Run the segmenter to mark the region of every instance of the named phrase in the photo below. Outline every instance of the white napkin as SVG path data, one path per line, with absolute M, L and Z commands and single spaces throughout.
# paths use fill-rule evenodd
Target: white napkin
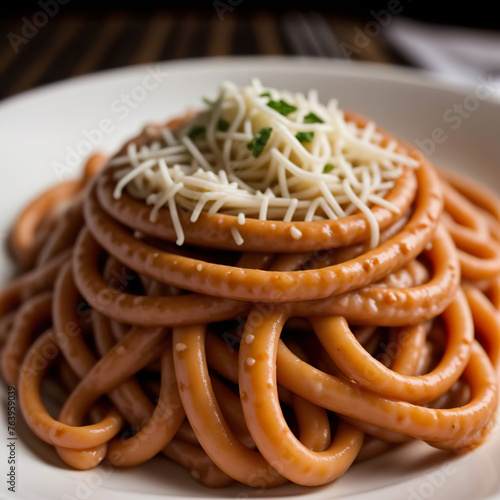
M 500 96 L 500 34 L 493 31 L 430 24 L 419 22 L 401 17 L 393 18 L 384 32 L 390 42 L 406 57 L 416 65 L 429 70 L 446 79 L 456 81 L 460 83 L 477 84 L 479 78 L 485 78 L 496 87 L 495 95 Z

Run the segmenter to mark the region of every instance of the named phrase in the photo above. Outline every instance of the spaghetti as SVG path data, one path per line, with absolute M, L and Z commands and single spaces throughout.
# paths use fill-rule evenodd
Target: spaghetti
M 134 466 L 162 454 L 189 469 L 193 477 L 208 486 L 221 487 L 237 481 L 253 487 L 276 487 L 288 481 L 311 486 L 329 483 L 344 474 L 354 462 L 371 458 L 411 439 L 422 440 L 437 448 L 459 452 L 477 448 L 493 429 L 497 406 L 500 351 L 500 202 L 491 192 L 451 172 L 438 172 L 426 158 L 361 116 L 342 112 L 334 101 L 323 107 L 313 91 L 306 96 L 265 88 L 256 80 L 244 89 L 225 82 L 217 99 L 202 111 L 166 124 L 149 126 L 110 160 L 100 155 L 91 156 L 81 180 L 57 185 L 32 202 L 18 218 L 11 235 L 11 251 L 22 273 L 0 292 L 1 367 L 5 382 L 18 388 L 22 413 L 30 429 L 74 469 L 90 469 L 105 460 L 118 467 Z M 56 418 L 44 406 L 41 385 L 52 376 L 68 395 Z

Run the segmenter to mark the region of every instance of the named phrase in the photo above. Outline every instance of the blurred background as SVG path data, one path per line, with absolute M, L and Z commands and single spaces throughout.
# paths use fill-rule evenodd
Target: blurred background
M 208 0 L 201 2 L 154 2 L 142 0 L 129 9 L 124 3 L 113 0 L 94 6 L 80 0 L 34 0 L 3 3 L 0 24 L 0 98 L 4 98 L 40 85 L 71 77 L 102 70 L 130 65 L 185 58 L 250 55 L 271 56 L 276 55 L 326 57 L 334 59 L 358 60 L 424 68 L 451 78 L 470 82 L 483 74 L 496 81 L 500 76 L 500 22 L 492 4 L 478 2 L 438 7 L 413 0 L 391 0 L 368 2 L 353 0 L 339 4 L 307 0 L 286 2 L 281 4 L 254 0 Z

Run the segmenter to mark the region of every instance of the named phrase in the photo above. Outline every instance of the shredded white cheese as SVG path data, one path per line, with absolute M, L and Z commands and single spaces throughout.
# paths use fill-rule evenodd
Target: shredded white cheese
M 255 359 L 251 357 L 247 357 L 246 362 L 246 363 L 248 366 L 252 366 L 255 365 L 256 361 Z
M 182 352 L 186 350 L 187 349 L 187 345 L 183 343 L 177 343 L 175 347 L 177 352 Z
M 302 237 L 302 233 L 299 229 L 295 227 L 291 227 L 290 232 L 293 238 L 297 240 L 301 239 Z
M 379 227 L 371 209 L 375 204 L 396 212 L 398 208 L 384 198 L 405 166 L 418 167 L 417 161 L 396 151 L 396 142 L 390 141 L 386 146 L 372 121 L 362 128 L 346 120 L 336 101 L 331 99 L 326 106 L 319 103 L 317 92 L 313 90 L 306 95 L 265 88 L 257 79 L 249 86 L 241 88 L 230 82 L 225 82 L 216 101 L 191 119 L 179 130 L 161 129 L 162 143 L 156 141 L 139 149 L 131 142 L 126 155 L 113 159 L 110 164 L 125 167 L 116 172 L 115 198 L 120 198 L 123 188 L 152 206 L 151 221 L 155 221 L 161 208 L 168 207 L 179 245 L 184 244 L 184 232 L 178 213 L 178 206 L 191 212 L 190 223 L 196 222 L 202 212 L 227 214 L 236 216 L 238 225 L 243 226 L 247 217 L 264 220 L 301 221 L 337 219 L 359 211 L 365 215 L 370 227 L 372 248 L 379 244 Z M 237 244 L 245 243 L 238 229 L 233 227 L 231 233 Z M 293 226 L 291 233 L 293 238 L 300 239 L 303 234 Z
M 243 238 L 242 237 L 237 228 L 233 227 L 231 230 L 232 235 L 235 241 L 238 246 L 242 245 L 244 242 Z

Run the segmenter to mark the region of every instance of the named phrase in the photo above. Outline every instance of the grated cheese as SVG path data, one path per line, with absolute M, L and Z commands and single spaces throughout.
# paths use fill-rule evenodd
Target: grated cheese
M 392 140 L 382 148 L 382 137 L 372 121 L 362 128 L 346 119 L 336 100 L 330 100 L 325 106 L 319 102 L 317 92 L 312 90 L 306 95 L 263 87 L 255 78 L 250 86 L 240 88 L 230 82 L 223 83 L 216 102 L 190 119 L 180 130 L 173 131 L 166 128 L 161 129 L 162 143 L 157 140 L 139 150 L 133 142 L 128 146 L 127 154 L 113 159 L 110 164 L 125 167 L 115 173 L 116 183 L 114 197 L 119 199 L 124 188 L 153 207 L 149 218 L 154 222 L 163 207 L 168 207 L 179 245 L 184 243 L 184 232 L 178 213 L 179 206 L 191 212 L 190 223 L 196 222 L 202 212 L 236 215 L 238 225 L 243 226 L 247 217 L 263 220 L 302 221 L 337 219 L 359 211 L 365 215 L 371 231 L 371 247 L 379 244 L 379 227 L 371 209 L 376 204 L 396 213 L 399 209 L 384 198 L 402 172 L 403 167 L 418 167 L 417 161 L 396 151 L 397 144 Z M 272 129 L 266 143 L 252 150 L 251 144 L 260 131 L 267 128 Z M 295 110 L 284 115 L 267 104 L 271 100 L 284 102 Z M 236 243 L 241 246 L 245 240 L 234 226 L 230 231 Z M 300 240 L 302 233 L 295 227 L 290 231 L 293 237 Z M 218 129 L 220 122 L 230 125 L 223 131 Z M 194 127 L 204 133 L 190 135 Z M 272 97 L 261 96 L 268 92 Z
M 231 230 L 232 235 L 237 245 L 241 245 L 245 242 L 244 241 L 242 237 L 237 228 L 233 227 Z
M 250 357 L 249 356 L 246 360 L 246 364 L 249 366 L 251 366 L 255 365 L 256 361 L 254 358 Z
M 295 227 L 291 227 L 290 232 L 293 238 L 297 240 L 301 239 L 302 237 L 302 233 L 299 229 Z

